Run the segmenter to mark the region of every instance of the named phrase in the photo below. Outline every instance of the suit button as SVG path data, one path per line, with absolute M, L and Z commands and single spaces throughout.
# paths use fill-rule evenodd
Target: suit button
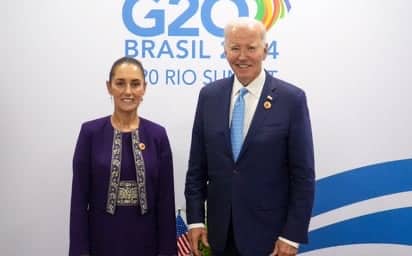
M 237 169 L 234 169 L 233 172 L 234 174 L 238 174 L 239 173 Z

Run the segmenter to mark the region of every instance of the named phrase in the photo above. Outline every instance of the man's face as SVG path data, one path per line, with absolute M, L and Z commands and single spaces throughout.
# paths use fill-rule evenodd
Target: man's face
M 239 26 L 231 29 L 226 36 L 225 45 L 225 51 L 226 57 L 231 67 L 239 81 L 244 85 L 247 85 L 258 76 L 262 68 L 262 63 L 267 54 L 267 45 L 263 42 L 260 30 L 253 27 Z

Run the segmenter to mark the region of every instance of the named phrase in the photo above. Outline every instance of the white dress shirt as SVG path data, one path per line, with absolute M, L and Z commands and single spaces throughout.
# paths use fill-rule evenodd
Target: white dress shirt
M 243 136 L 244 140 L 248 131 L 259 101 L 260 96 L 262 91 L 266 76 L 266 73 L 262 70 L 258 76 L 251 82 L 246 86 L 248 93 L 244 94 L 245 110 L 244 117 Z M 235 75 L 233 86 L 231 97 L 229 120 L 229 128 L 231 124 L 233 108 L 237 98 L 239 95 L 239 91 L 243 86 L 240 82 Z

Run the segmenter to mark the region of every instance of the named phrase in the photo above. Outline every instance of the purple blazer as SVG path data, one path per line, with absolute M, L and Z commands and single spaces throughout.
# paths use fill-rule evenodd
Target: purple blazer
M 141 117 L 139 130 L 140 140 L 146 147 L 142 151 L 145 167 L 146 187 L 148 210 L 147 214 L 141 215 L 139 206 L 118 206 L 113 216 L 106 211 L 111 162 L 114 130 L 110 121 L 110 116 L 87 122 L 82 125 L 73 157 L 73 175 L 70 220 L 70 241 L 69 256 L 87 255 L 108 256 L 134 256 L 177 255 L 176 236 L 175 210 L 172 154 L 167 135 L 163 127 Z M 121 172 L 120 180 L 136 180 L 136 173 L 133 156 L 131 133 L 122 133 L 122 149 Z

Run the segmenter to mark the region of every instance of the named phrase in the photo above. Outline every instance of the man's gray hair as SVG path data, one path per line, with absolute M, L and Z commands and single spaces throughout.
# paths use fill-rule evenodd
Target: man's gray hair
M 266 29 L 263 23 L 260 21 L 250 17 L 239 17 L 235 19 L 230 21 L 225 25 L 224 30 L 224 40 L 226 44 L 227 37 L 230 31 L 234 29 L 235 28 L 241 27 L 243 28 L 247 27 L 253 29 L 251 28 L 257 27 L 261 34 L 262 43 L 265 44 L 266 42 Z

